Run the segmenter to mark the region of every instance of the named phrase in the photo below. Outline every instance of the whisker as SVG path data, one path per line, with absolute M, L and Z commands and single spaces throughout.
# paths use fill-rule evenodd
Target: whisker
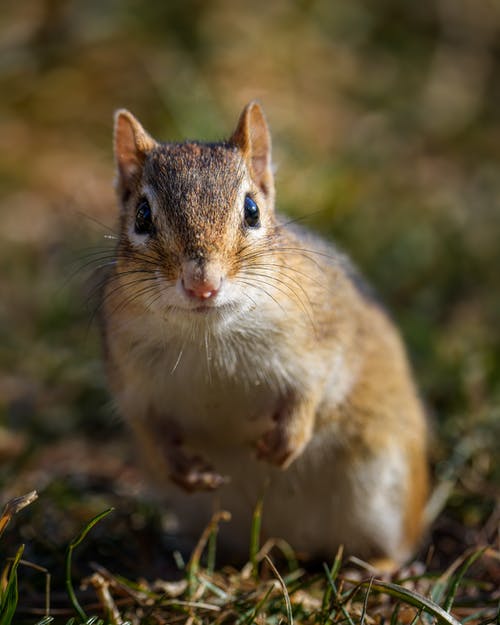
M 77 209 L 76 214 L 96 224 L 102 228 L 113 234 L 115 238 L 119 238 L 119 233 L 117 233 L 114 229 L 107 225 L 102 222 L 96 218 L 83 212 L 83 211 L 78 210 Z
M 164 294 L 164 289 L 160 289 L 158 293 L 146 302 L 146 310 L 149 312 L 153 306 L 157 302 L 159 301 Z
M 259 307 L 258 306 L 255 300 L 246 292 L 246 291 L 242 293 L 251 301 L 254 307 L 255 308 Z
M 275 247 L 271 249 L 262 250 L 252 256 L 249 256 L 241 260 L 247 262 L 251 262 L 263 256 L 274 256 L 285 255 L 290 252 L 294 254 L 300 255 L 315 265 L 318 270 L 323 271 L 324 268 L 319 262 L 316 258 L 310 256 L 305 252 L 296 250 L 288 250 L 282 247 Z
M 274 267 L 280 269 L 288 277 L 290 277 L 290 272 L 294 273 L 305 278 L 319 287 L 323 289 L 331 294 L 335 293 L 326 282 L 324 284 L 311 275 L 292 266 L 280 263 L 271 263 L 267 262 L 265 263 L 255 263 L 255 266 L 261 267 Z
M 207 369 L 208 379 L 211 384 L 212 382 L 211 358 L 210 352 L 209 345 L 208 333 L 209 335 L 208 325 L 205 329 L 204 336 L 205 351 L 206 357 Z
M 312 304 L 306 293 L 307 302 L 308 306 L 307 307 L 303 300 L 291 286 L 284 281 L 270 275 L 261 273 L 253 272 L 251 268 L 243 272 L 248 277 L 252 277 L 253 280 L 257 275 L 261 278 L 265 278 L 269 281 L 259 280 L 260 284 L 263 282 L 269 286 L 278 290 L 291 300 L 290 293 L 272 283 L 273 282 L 278 283 L 288 288 L 307 317 L 314 330 L 315 328 L 315 324 L 311 312 L 312 308 Z
M 248 277 L 251 276 L 269 280 L 269 281 L 277 283 L 287 288 L 292 294 L 298 302 L 302 301 L 295 290 L 285 281 L 272 274 L 255 271 L 254 267 L 249 267 L 241 272 Z M 270 286 L 274 286 L 277 288 L 276 286 L 269 283 Z M 286 293 L 285 291 L 281 290 L 281 292 Z
M 283 253 L 292 253 L 302 255 L 303 257 L 316 264 L 318 268 L 322 270 L 323 268 L 317 261 L 316 256 L 327 258 L 335 266 L 341 265 L 341 254 L 330 254 L 317 249 L 313 249 L 292 244 L 278 235 L 273 233 L 268 235 L 259 244 L 257 248 L 254 244 L 247 244 L 240 250 L 237 261 L 242 262 L 248 262 L 264 254 L 269 255 Z M 245 252 L 250 249 L 250 253 Z
M 154 275 L 152 271 L 135 269 L 120 272 L 116 272 L 104 277 L 96 284 L 93 287 L 88 293 L 90 299 L 100 292 L 107 285 L 111 285 L 119 281 L 118 290 L 121 288 L 125 288 L 144 281 L 150 279 L 142 277 L 137 279 L 136 281 L 123 282 L 119 282 L 121 278 L 137 274 L 149 274 L 150 276 Z M 108 296 L 112 295 L 114 291 L 112 291 L 102 295 Z
M 92 320 L 94 320 L 97 314 L 101 311 L 103 307 L 109 299 L 112 296 L 121 290 L 127 289 L 138 284 L 142 285 L 146 282 L 153 282 L 157 279 L 155 275 L 151 275 L 148 277 L 143 277 L 120 283 L 109 292 L 104 293 L 98 305 L 92 313 Z M 111 315 L 121 310 L 142 295 L 153 289 L 152 284 L 147 284 L 143 289 L 139 289 L 139 291 L 134 291 L 133 297 L 125 298 L 110 312 Z
M 76 276 L 86 268 L 87 263 L 83 266 L 79 267 L 71 272 L 68 276 L 67 275 L 61 284 L 61 290 L 67 288 L 71 281 L 75 279 Z M 115 265 L 113 261 L 106 263 L 93 266 L 93 271 L 97 271 L 106 267 Z M 105 260 L 107 259 L 102 259 Z M 93 264 L 94 260 L 92 263 Z
M 280 251 L 289 252 L 295 252 L 299 254 L 311 254 L 325 258 L 326 258 L 333 262 L 333 264 L 339 264 L 339 254 L 329 254 L 315 249 L 305 248 L 298 246 L 281 246 L 277 249 Z
M 153 286 L 150 284 L 135 292 L 131 297 L 125 298 L 116 306 L 110 312 L 111 315 L 115 314 L 120 311 L 127 307 L 141 297 L 147 295 L 148 292 L 153 292 Z M 158 292 L 154 291 L 155 295 Z
M 295 284 L 301 291 L 312 308 L 312 304 L 309 295 L 301 282 L 290 275 L 287 270 L 291 269 L 293 272 L 293 268 L 289 268 L 285 265 L 281 265 L 269 263 L 256 263 L 247 268 L 252 270 L 255 268 L 272 272 L 269 274 L 265 274 L 269 277 L 276 280 L 280 279 L 278 275 L 277 277 L 273 267 L 277 267 L 281 269 L 281 273 L 289 280 Z M 299 274 L 309 278 L 308 275 L 300 272 L 296 272 Z M 284 279 L 282 282 L 285 283 Z
M 111 261 L 105 265 L 117 264 L 119 260 L 128 260 L 136 262 L 138 261 L 147 267 L 156 268 L 158 265 L 158 260 L 153 257 L 147 257 L 142 255 L 126 254 L 116 254 L 115 251 L 101 250 L 88 253 L 83 258 L 84 262 L 68 275 L 66 283 L 70 282 L 79 273 L 87 269 L 97 270 L 102 268 L 103 261 Z
M 237 277 L 236 281 L 247 286 L 251 286 L 261 291 L 265 294 L 272 300 L 273 300 L 276 304 L 282 311 L 282 312 L 286 314 L 285 310 L 279 301 L 260 285 L 262 283 L 267 285 L 267 282 L 257 280 L 254 282 L 249 280 L 245 280 L 240 277 Z
M 170 373 L 172 376 L 175 372 L 181 360 L 183 353 L 184 353 L 185 343 L 181 346 L 181 347 L 178 355 L 174 365 L 170 372 Z

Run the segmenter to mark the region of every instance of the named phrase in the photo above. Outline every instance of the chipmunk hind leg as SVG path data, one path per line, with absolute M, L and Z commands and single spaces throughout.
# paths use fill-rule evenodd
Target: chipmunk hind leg
M 358 463 L 353 473 L 354 513 L 358 530 L 363 540 L 366 553 L 360 552 L 361 557 L 366 557 L 373 562 L 391 562 L 391 568 L 396 568 L 396 563 L 401 563 L 409 557 L 414 546 L 415 536 L 407 536 L 407 509 L 411 488 L 411 467 L 404 452 L 398 445 L 394 445 L 381 450 L 374 456 Z

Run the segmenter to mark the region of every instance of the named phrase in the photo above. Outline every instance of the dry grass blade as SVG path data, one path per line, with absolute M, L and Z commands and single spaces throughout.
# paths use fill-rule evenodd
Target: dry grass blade
M 285 540 L 277 538 L 269 538 L 259 549 L 244 566 L 241 570 L 241 575 L 242 579 L 248 579 L 251 577 L 258 582 L 259 576 L 258 566 L 273 549 L 278 549 L 287 561 L 289 570 L 294 571 L 299 571 L 299 564 L 295 553 L 290 545 Z M 252 527 L 252 533 L 254 531 Z
M 373 580 L 373 578 L 370 578 L 369 584 L 364 598 L 362 611 L 360 621 L 360 625 L 364 625 L 367 613 L 368 604 L 369 596 L 371 591 Z
M 109 590 L 110 582 L 102 575 L 98 573 L 95 573 L 86 581 L 93 586 L 96 592 L 107 618 L 109 619 L 110 625 L 123 625 L 123 620 L 114 600 Z
M 16 514 L 25 507 L 29 505 L 38 498 L 38 494 L 35 490 L 26 494 L 26 495 L 15 498 L 7 502 L 0 518 L 0 536 L 2 535 L 5 528 L 15 514 Z
M 286 607 L 287 618 L 289 625 L 293 625 L 293 619 L 292 608 L 290 599 L 286 585 L 283 579 L 279 573 L 276 567 L 272 561 L 269 556 L 265 555 L 265 560 L 268 564 L 276 577 L 282 589 Z
M 222 510 L 215 513 L 209 523 L 204 530 L 192 554 L 187 566 L 188 578 L 188 586 L 190 597 L 194 590 L 194 586 L 196 574 L 199 568 L 199 563 L 204 549 L 209 539 L 213 534 L 216 528 L 221 521 L 229 522 L 231 518 L 231 514 L 226 511 Z
M 51 575 L 48 569 L 44 567 L 28 561 L 24 560 L 20 560 L 19 564 L 37 571 L 43 573 L 45 577 L 45 616 L 49 618 L 50 606 L 50 601 L 51 579 Z

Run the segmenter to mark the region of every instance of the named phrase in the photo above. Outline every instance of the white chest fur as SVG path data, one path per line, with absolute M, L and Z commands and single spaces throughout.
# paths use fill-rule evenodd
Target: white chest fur
M 280 332 L 279 326 L 268 327 L 263 323 L 253 323 L 251 327 L 236 323 L 229 327 L 207 326 L 190 326 L 189 331 L 177 332 L 172 328 L 149 318 L 136 321 L 127 328 L 128 354 L 126 361 L 130 363 L 133 383 L 127 385 L 125 402 L 132 400 L 135 405 L 140 397 L 167 419 L 175 420 L 193 443 L 219 445 L 254 442 L 258 436 L 270 427 L 272 417 L 282 396 L 291 389 L 300 389 L 313 369 L 307 359 L 297 358 L 288 337 Z

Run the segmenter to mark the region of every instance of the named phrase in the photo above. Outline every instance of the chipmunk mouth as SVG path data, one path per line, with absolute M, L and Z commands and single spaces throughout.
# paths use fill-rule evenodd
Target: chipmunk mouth
M 188 309 L 189 311 L 194 312 L 198 314 L 208 314 L 212 312 L 218 312 L 220 308 L 224 308 L 222 306 L 206 305 L 201 305 L 196 307 Z
M 198 315 L 212 315 L 223 314 L 231 311 L 235 311 L 239 308 L 236 302 L 227 302 L 225 303 L 219 303 L 201 304 L 197 306 L 187 309 L 190 312 L 192 312 Z
M 215 302 L 208 304 L 201 304 L 188 306 L 178 305 L 169 305 L 163 309 L 163 317 L 174 327 L 178 327 L 181 332 L 187 328 L 200 327 L 211 326 L 215 331 L 218 326 L 225 327 L 229 324 L 237 321 L 245 312 L 245 308 L 239 301 L 234 301 L 216 304 Z
M 222 303 L 218 304 L 214 302 L 204 304 L 202 303 L 195 306 L 180 306 L 172 305 L 167 307 L 171 310 L 183 315 L 193 314 L 196 315 L 215 315 L 235 309 L 235 305 L 227 303 L 223 304 Z
M 213 302 L 204 304 L 202 303 L 192 307 L 182 309 L 182 313 L 187 316 L 187 315 L 201 320 L 204 319 L 215 322 L 219 320 L 227 321 L 235 316 L 237 316 L 242 313 L 242 308 L 239 302 L 235 301 L 227 301 L 229 302 L 219 303 Z

